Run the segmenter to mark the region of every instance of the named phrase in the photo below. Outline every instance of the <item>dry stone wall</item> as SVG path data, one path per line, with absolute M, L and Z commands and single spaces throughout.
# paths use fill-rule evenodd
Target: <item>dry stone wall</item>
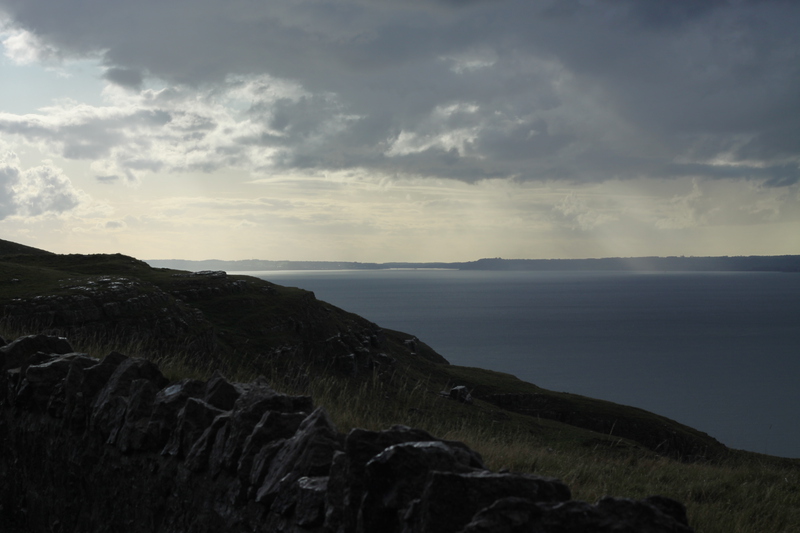
M 21 338 L 0 348 L 0 529 L 39 532 L 329 532 L 334 533 L 449 532 L 691 532 L 682 504 L 658 496 L 641 501 L 607 498 L 594 504 L 572 501 L 568 487 L 559 481 L 531 475 L 488 471 L 479 455 L 461 443 L 441 440 L 419 429 L 397 426 L 379 432 L 356 429 L 345 435 L 337 431 L 323 409 L 315 408 L 310 397 L 278 394 L 266 382 L 230 383 L 218 374 L 206 382 L 188 380 L 170 384 L 152 362 L 112 353 L 100 361 L 73 351 L 66 339 L 41 335 Z

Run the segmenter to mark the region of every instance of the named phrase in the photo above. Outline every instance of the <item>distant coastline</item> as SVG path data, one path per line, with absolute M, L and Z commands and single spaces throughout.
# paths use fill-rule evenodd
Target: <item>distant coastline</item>
M 330 261 L 279 261 L 254 259 L 231 261 L 211 259 L 198 261 L 177 259 L 145 260 L 152 267 L 193 271 L 212 270 L 237 271 L 340 270 L 433 269 L 499 271 L 596 271 L 715 272 L 770 272 L 800 272 L 800 255 L 777 256 L 659 257 L 564 259 L 514 259 L 488 258 L 466 262 L 440 262 L 418 263 L 405 262 L 373 263 Z

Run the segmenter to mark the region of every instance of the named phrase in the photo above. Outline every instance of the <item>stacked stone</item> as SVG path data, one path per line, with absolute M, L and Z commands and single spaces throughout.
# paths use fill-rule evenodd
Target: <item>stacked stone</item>
M 480 456 L 461 443 L 441 440 L 421 430 L 398 426 L 379 432 L 355 429 L 345 436 L 337 432 L 324 410 L 314 407 L 310 397 L 279 394 L 262 380 L 246 384 L 231 384 L 218 374 L 207 381 L 185 380 L 170 384 L 154 363 L 113 352 L 100 361 L 76 352 L 63 337 L 26 336 L 0 348 L 0 476 L 0 525 L 38 532 L 108 531 L 145 532 L 334 532 L 564 532 L 568 531 L 690 533 L 683 505 L 659 496 L 641 501 L 606 498 L 594 504 L 572 501 L 569 489 L 562 482 L 532 475 L 490 472 Z

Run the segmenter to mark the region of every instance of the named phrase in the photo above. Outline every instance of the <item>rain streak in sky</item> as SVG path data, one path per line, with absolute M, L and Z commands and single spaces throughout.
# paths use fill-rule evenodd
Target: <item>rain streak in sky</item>
M 792 1 L 431 0 L 427 1 L 305 0 L 193 0 L 114 2 L 83 0 L 0 0 L 0 234 L 2 238 L 62 253 L 123 253 L 141 258 L 385 261 L 462 261 L 488 257 L 526 258 L 670 255 L 771 255 L 800 253 L 800 4 Z

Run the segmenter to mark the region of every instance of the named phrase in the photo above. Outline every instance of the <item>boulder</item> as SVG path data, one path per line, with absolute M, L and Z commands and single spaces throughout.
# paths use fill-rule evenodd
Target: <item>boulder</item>
M 60 337 L 44 335 L 29 335 L 17 339 L 8 344 L 0 347 L 0 363 L 4 370 L 21 366 L 23 361 L 38 352 L 49 354 L 66 354 L 74 351 L 67 339 Z
M 218 435 L 222 434 L 222 439 L 224 439 L 231 415 L 228 411 L 216 417 L 212 422 L 211 425 L 207 427 L 199 438 L 192 446 L 187 454 L 185 463 L 187 468 L 191 471 L 197 473 L 202 472 L 208 469 L 210 456 Z
M 310 413 L 314 405 L 309 396 L 292 396 L 277 393 L 264 382 L 256 382 L 246 387 L 235 402 L 226 426 L 221 434 L 217 436 L 209 458 L 209 465 L 212 475 L 216 475 L 223 469 L 232 473 L 236 471 L 242 451 L 247 439 L 267 412 L 300 413 Z M 224 433 L 224 438 L 219 437 Z
M 260 421 L 256 424 L 251 433 L 244 442 L 238 463 L 238 471 L 244 484 L 249 485 L 255 457 L 265 446 L 277 441 L 284 441 L 294 435 L 307 415 L 301 412 L 297 413 L 284 413 L 272 411 L 267 411 L 262 417 Z M 260 481 L 256 475 L 256 483 Z
M 155 364 L 145 359 L 130 358 L 121 362 L 117 367 L 106 384 L 97 395 L 93 403 L 90 423 L 91 427 L 107 437 L 107 441 L 110 445 L 116 442 L 117 435 L 124 423 L 130 395 L 131 383 L 136 380 L 143 379 L 152 381 L 156 388 L 160 389 L 168 383 L 166 379 Z
M 450 398 L 455 400 L 469 405 L 473 403 L 473 398 L 466 386 L 458 386 L 451 388 L 448 394 Z
M 280 492 L 284 498 L 288 495 L 296 495 L 298 488 L 295 482 L 302 477 L 328 476 L 334 453 L 343 449 L 343 436 L 337 432 L 324 409 L 318 408 L 303 421 L 295 434 L 283 444 L 272 459 L 264 476 L 264 481 L 256 494 L 256 501 L 269 507 Z
M 178 414 L 175 428 L 168 442 L 161 453 L 165 455 L 171 455 L 182 459 L 188 453 L 215 419 L 218 416 L 224 412 L 204 401 L 196 398 L 189 398 L 181 409 Z
M 113 531 L 150 532 L 282 531 L 288 533 L 400 532 L 404 533 L 555 532 L 599 532 L 690 533 L 684 506 L 668 498 L 652 497 L 641 501 L 605 498 L 594 504 L 572 501 L 568 487 L 559 481 L 527 474 L 490 472 L 479 455 L 462 443 L 439 439 L 424 431 L 399 425 L 380 432 L 354 428 L 345 436 L 338 432 L 323 408 L 314 409 L 310 397 L 278 394 L 262 378 L 250 384 L 231 384 L 217 372 L 208 382 L 185 380 L 170 385 L 153 363 L 112 352 L 99 362 L 83 354 L 39 352 L 49 339 L 19 341 L 12 352 L 15 367 L 2 371 L 5 401 L 0 407 L 0 517 L 4 525 L 13 519 L 31 531 Z M 57 340 L 53 344 L 58 350 L 68 347 Z
M 85 369 L 95 365 L 98 361 L 84 354 L 71 353 L 53 357 L 49 360 L 39 364 L 27 366 L 25 373 L 25 380 L 30 387 L 35 390 L 34 394 L 36 398 L 34 402 L 39 407 L 45 407 L 48 413 L 57 418 L 62 418 L 65 404 L 65 381 L 70 369 L 75 366 Z
M 212 377 L 207 383 L 205 393 L 203 398 L 205 402 L 221 410 L 232 410 L 241 393 L 237 388 L 226 380 L 217 369 Z
M 329 480 L 328 476 L 310 477 L 305 476 L 298 479 L 296 483 L 296 495 L 295 522 L 299 527 L 308 528 L 321 526 L 325 517 L 325 497 Z
M 350 431 L 345 440 L 344 451 L 336 454 L 333 460 L 326 498 L 326 516 L 325 525 L 329 530 L 341 533 L 355 531 L 359 513 L 366 488 L 366 469 L 369 462 L 382 452 L 393 445 L 410 442 L 438 442 L 442 440 L 423 430 L 400 425 L 396 425 L 383 431 L 371 431 L 357 428 Z M 483 464 L 477 453 L 473 458 L 482 468 Z M 460 446 L 467 449 L 463 444 L 450 442 L 451 446 Z
M 390 446 L 367 463 L 364 497 L 358 523 L 357 530 L 361 532 L 382 531 L 387 532 L 400 531 L 403 518 L 413 503 L 421 497 L 430 473 L 434 471 L 465 473 L 484 469 L 483 463 L 475 452 L 440 441 L 426 441 L 424 442 L 408 442 Z
M 510 497 L 500 499 L 476 514 L 472 521 L 462 529 L 460 533 L 520 533 L 534 531 L 546 533 L 554 532 L 631 533 L 690 533 L 694 531 L 685 522 L 685 510 L 680 503 L 669 500 L 669 504 L 665 504 L 666 498 L 658 497 L 654 501 L 646 500 L 640 501 L 615 498 L 603 498 L 595 504 L 576 501 L 556 503 L 535 502 L 527 498 Z
M 200 398 L 204 396 L 206 384 L 197 380 L 186 379 L 159 390 L 154 400 L 152 413 L 148 422 L 146 431 L 149 439 L 154 447 L 159 449 L 166 445 L 174 429 L 180 411 L 190 398 Z
M 482 470 L 473 472 L 453 472 L 433 471 L 429 473 L 423 493 L 407 518 L 404 531 L 410 533 L 416 531 L 428 531 L 440 533 L 454 533 L 459 531 L 471 521 L 474 514 L 498 500 L 507 497 L 521 497 L 538 502 L 566 502 L 572 497 L 569 488 L 560 481 L 528 474 L 496 473 Z
M 106 384 L 117 368 L 127 357 L 117 352 L 112 352 L 99 362 L 93 360 L 95 364 L 85 365 L 79 361 L 71 363 L 63 383 L 64 395 L 64 404 L 63 415 L 69 426 L 75 429 L 82 429 L 88 425 L 95 397 Z
M 117 447 L 124 453 L 130 453 L 138 451 L 155 451 L 155 443 L 148 436 L 147 430 L 158 389 L 153 381 L 146 379 L 136 379 L 131 382 L 129 399 L 127 403 L 124 423 L 119 432 L 116 443 Z

